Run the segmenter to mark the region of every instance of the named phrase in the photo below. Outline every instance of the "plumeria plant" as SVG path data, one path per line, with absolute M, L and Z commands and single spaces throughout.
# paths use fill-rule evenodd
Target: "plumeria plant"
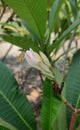
M 76 39 L 74 38 L 79 35 L 79 31 L 80 17 L 80 0 L 3 0 L 7 5 L 13 9 L 20 19 L 21 27 L 25 28 L 25 33 L 14 32 L 14 28 L 10 33 L 3 33 L 1 36 L 4 40 L 9 42 L 22 48 L 24 52 L 24 56 L 30 66 L 35 68 L 42 72 L 45 77 L 45 80 L 43 84 L 43 91 L 41 111 L 40 118 L 40 122 L 41 130 L 79 130 L 80 120 L 80 50 L 77 50 L 73 56 L 73 57 L 66 75 L 62 75 L 59 71 L 55 66 L 56 61 L 62 56 L 54 60 L 52 57 L 57 54 L 60 48 L 65 42 L 68 39 L 70 39 L 68 50 L 63 54 L 67 54 L 71 45 L 72 41 Z M 0 61 L 0 130 L 37 130 L 37 126 L 33 110 L 30 103 L 26 97 L 20 89 L 19 90 L 18 84 L 11 71 Z M 0 23 L 2 28 L 7 25 L 9 26 L 8 31 L 9 32 L 10 26 L 14 26 L 9 23 Z M 51 35 L 53 32 L 55 36 L 54 39 L 51 39 Z

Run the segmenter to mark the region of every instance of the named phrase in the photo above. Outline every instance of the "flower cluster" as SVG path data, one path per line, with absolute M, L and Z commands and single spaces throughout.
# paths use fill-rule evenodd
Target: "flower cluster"
M 52 80 L 54 79 L 54 76 L 51 70 L 51 68 L 52 68 L 50 63 L 48 59 L 44 53 L 43 52 L 39 52 L 41 53 L 39 54 L 35 52 L 30 48 L 30 50 L 27 50 L 25 54 L 26 59 L 29 65 L 38 69 L 48 78 Z

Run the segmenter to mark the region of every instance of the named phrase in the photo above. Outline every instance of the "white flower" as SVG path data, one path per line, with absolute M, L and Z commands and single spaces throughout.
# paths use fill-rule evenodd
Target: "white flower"
M 38 69 L 47 77 L 50 79 L 53 79 L 54 78 L 54 76 L 51 70 L 50 70 L 51 65 L 47 57 L 44 55 L 44 53 L 40 52 L 40 55 L 38 53 L 35 52 L 30 48 L 31 49 L 26 51 L 25 56 L 27 61 L 29 65 Z M 41 55 L 41 56 L 40 55 Z
M 30 48 L 30 50 L 26 51 L 25 56 L 27 61 L 30 66 L 40 69 L 39 68 L 38 64 L 41 62 L 42 62 L 42 58 L 35 52 Z

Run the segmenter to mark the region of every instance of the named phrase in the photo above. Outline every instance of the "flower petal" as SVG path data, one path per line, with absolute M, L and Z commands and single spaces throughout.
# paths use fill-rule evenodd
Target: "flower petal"
M 40 51 L 40 54 L 45 64 L 49 66 L 50 68 L 51 66 L 51 65 L 47 57 L 44 53 Z

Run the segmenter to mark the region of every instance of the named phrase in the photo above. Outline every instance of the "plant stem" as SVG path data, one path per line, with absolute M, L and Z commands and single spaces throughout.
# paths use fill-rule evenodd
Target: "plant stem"
M 70 126 L 69 130 L 74 130 L 75 125 L 77 117 L 76 114 L 78 113 L 76 112 L 77 111 L 73 112 L 70 124 Z
M 72 116 L 70 124 L 69 130 L 74 130 L 75 125 L 76 121 L 76 115 L 78 111 L 64 98 L 61 94 L 61 98 L 64 103 L 72 112 Z
M 54 81 L 53 87 L 54 85 L 54 90 L 59 98 L 63 101 L 63 102 L 72 112 L 72 116 L 70 124 L 69 130 L 74 130 L 75 125 L 77 117 L 77 113 L 79 113 L 80 111 L 80 109 L 75 109 L 66 99 L 62 94 L 61 96 L 60 89 L 61 88 L 59 88 L 57 83 Z
M 76 109 L 65 99 L 66 98 L 61 95 L 59 95 L 59 96 L 64 103 L 72 112 L 72 116 L 70 124 L 69 130 L 74 130 L 75 125 L 77 117 L 77 113 L 80 113 L 80 109 Z
M 61 99 L 68 108 L 73 112 L 75 112 L 75 108 L 64 98 L 66 97 L 64 97 L 61 95 L 60 94 Z
M 80 113 L 80 109 L 77 109 L 77 113 Z
M 41 79 L 42 85 L 44 81 L 42 76 L 41 71 L 39 71 L 39 75 Z

